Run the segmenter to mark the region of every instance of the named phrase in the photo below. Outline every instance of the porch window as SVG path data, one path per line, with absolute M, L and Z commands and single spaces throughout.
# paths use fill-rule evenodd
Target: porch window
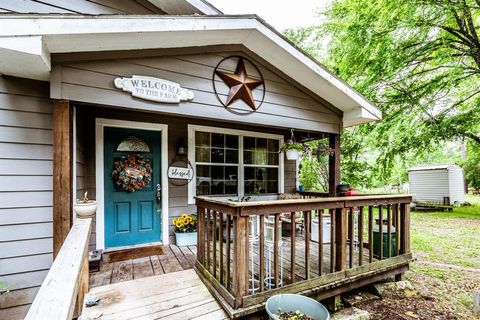
M 194 126 L 190 126 L 189 137 L 190 144 L 189 148 L 190 152 L 189 157 L 194 162 L 195 172 L 195 185 L 190 188 L 190 200 L 193 201 L 193 196 L 198 195 L 238 196 L 253 194 L 276 194 L 281 192 L 282 161 L 278 151 L 282 137 L 274 135 L 225 129 Z
M 239 149 L 239 136 L 205 132 L 196 132 L 195 137 L 195 151 L 196 173 L 196 195 L 236 195 L 238 192 L 238 177 L 239 163 L 238 159 Z

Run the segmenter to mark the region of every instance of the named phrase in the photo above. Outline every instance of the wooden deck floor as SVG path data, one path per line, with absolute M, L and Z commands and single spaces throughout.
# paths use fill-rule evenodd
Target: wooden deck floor
M 170 319 L 213 320 L 230 319 L 202 282 L 193 269 L 186 270 L 128 281 L 92 288 L 89 294 L 95 295 L 101 299 L 99 304 L 88 308 L 84 307 L 81 316 L 81 320 L 94 319 L 106 320 L 111 319 Z
M 181 247 L 173 245 L 163 247 L 164 251 L 164 255 L 156 255 L 135 259 L 131 259 L 112 263 L 108 263 L 102 260 L 100 264 L 100 271 L 90 273 L 90 288 L 101 286 L 132 280 L 191 269 L 192 269 L 195 263 L 197 250 L 195 246 Z

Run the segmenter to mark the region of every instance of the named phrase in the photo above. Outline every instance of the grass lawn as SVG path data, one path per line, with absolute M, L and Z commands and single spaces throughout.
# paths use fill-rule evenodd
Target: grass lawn
M 473 204 L 470 206 L 454 208 L 453 212 L 411 212 L 411 245 L 414 256 L 417 260 L 411 265 L 411 270 L 406 276 L 423 294 L 432 298 L 439 307 L 459 319 L 480 319 L 473 314 L 472 290 L 476 288 L 480 290 L 480 196 L 470 196 L 466 200 Z
M 385 320 L 402 319 L 406 320 L 421 319 L 429 320 L 472 319 L 480 319 L 480 315 L 474 315 L 472 294 L 474 289 L 480 289 L 480 196 L 474 197 L 470 196 L 466 199 L 472 206 L 454 208 L 453 212 L 411 212 L 411 246 L 415 261 L 410 264 L 410 271 L 406 272 L 406 277 L 419 292 L 419 296 L 406 299 L 385 299 L 368 303 L 360 307 L 369 311 L 373 320 Z

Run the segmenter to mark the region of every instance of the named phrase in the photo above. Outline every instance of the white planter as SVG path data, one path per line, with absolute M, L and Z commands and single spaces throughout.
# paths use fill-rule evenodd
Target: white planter
M 73 206 L 74 211 L 76 214 L 78 218 L 89 218 L 94 216 L 96 212 L 97 208 L 97 202 L 93 200 L 90 200 L 86 203 L 74 203 Z
M 197 232 L 177 233 L 175 232 L 176 241 L 176 245 L 179 246 L 192 246 L 197 245 Z
M 287 150 L 286 152 L 286 156 L 288 160 L 297 160 L 299 156 L 299 152 L 300 151 L 292 149 L 294 150 Z
M 323 216 L 322 219 L 322 243 L 326 244 L 331 242 L 331 216 Z M 316 217 L 312 219 L 312 221 L 311 240 L 317 242 L 319 241 L 319 230 L 318 225 L 319 221 L 318 217 Z

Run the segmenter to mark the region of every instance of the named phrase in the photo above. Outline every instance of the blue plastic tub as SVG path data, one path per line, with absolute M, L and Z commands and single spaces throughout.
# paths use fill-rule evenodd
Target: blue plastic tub
M 271 320 L 279 320 L 278 313 L 280 310 L 284 312 L 296 311 L 298 310 L 303 313 L 311 317 L 315 320 L 330 320 L 330 315 L 328 311 L 322 304 L 315 300 L 308 297 L 296 294 L 280 294 L 271 297 L 267 301 L 265 307 L 268 314 Z

